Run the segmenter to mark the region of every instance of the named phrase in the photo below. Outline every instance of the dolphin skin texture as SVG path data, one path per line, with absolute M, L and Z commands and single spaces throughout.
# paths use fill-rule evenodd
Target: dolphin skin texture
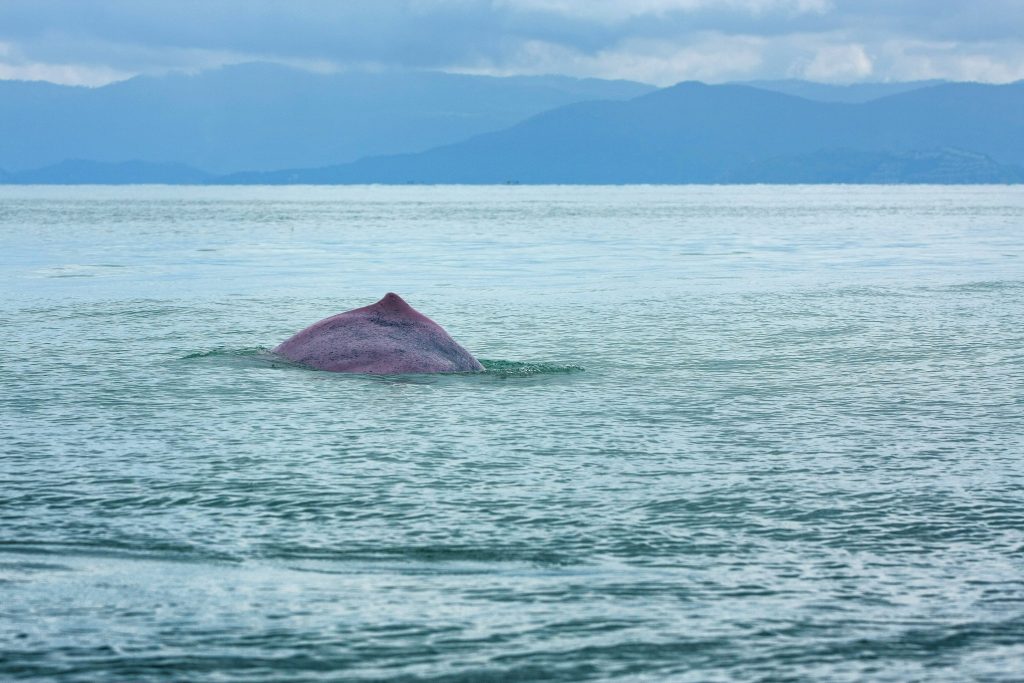
M 440 326 L 411 307 L 397 294 L 389 293 L 374 304 L 328 317 L 299 332 L 275 348 L 274 353 L 294 362 L 325 371 L 374 374 L 451 373 L 482 371 L 484 367 Z

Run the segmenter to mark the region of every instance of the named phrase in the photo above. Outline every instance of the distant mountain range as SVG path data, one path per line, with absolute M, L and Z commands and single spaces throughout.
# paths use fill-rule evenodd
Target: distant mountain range
M 742 167 L 725 175 L 721 181 L 729 183 L 796 184 L 993 184 L 1024 183 L 1024 167 L 1001 164 L 985 155 L 952 148 L 929 151 L 913 151 L 897 153 L 863 151 L 840 149 L 769 159 Z
M 12 174 L 0 175 L 0 183 L 18 184 L 203 184 L 215 181 L 216 176 L 183 164 L 175 163 L 161 163 L 134 161 L 114 163 L 109 163 L 79 160 L 68 160 L 46 167 Z
M 783 80 L 737 82 L 732 85 L 746 85 L 757 88 L 824 102 L 862 103 L 888 96 L 943 84 L 947 81 L 933 80 L 889 83 L 860 83 L 844 85 L 823 84 L 793 79 Z
M 843 182 L 870 182 L 883 176 L 896 183 L 912 177 L 914 182 L 1017 182 L 1024 159 L 1024 82 L 1009 85 L 947 84 L 910 91 L 861 104 L 824 103 L 745 86 L 684 83 L 623 102 L 594 102 L 573 104 L 541 114 L 508 129 L 420 153 L 369 158 L 348 164 L 313 169 L 232 175 L 221 181 L 240 183 L 654 183 L 815 182 L 824 177 Z
M 0 81 L 0 167 L 10 172 L 39 168 L 71 159 L 111 162 L 135 161 L 185 164 L 213 173 L 335 164 L 373 155 L 420 151 L 510 126 L 538 113 L 578 101 L 628 99 L 655 90 L 654 86 L 631 82 L 549 76 L 501 78 L 431 72 L 393 71 L 320 74 L 272 64 L 255 63 L 222 68 L 193 75 L 177 73 L 159 77 L 141 77 L 97 88 L 70 87 L 38 82 Z
M 561 183 L 916 182 L 953 183 L 1024 182 L 1024 82 L 1005 85 L 929 82 L 835 86 L 788 81 L 713 86 L 690 82 L 659 90 L 640 83 L 547 77 L 499 78 L 418 72 L 320 75 L 257 63 L 196 75 L 141 78 L 92 90 L 39 83 L 0 82 L 0 125 L 9 133 L 0 139 L 0 183 L 327 183 Z

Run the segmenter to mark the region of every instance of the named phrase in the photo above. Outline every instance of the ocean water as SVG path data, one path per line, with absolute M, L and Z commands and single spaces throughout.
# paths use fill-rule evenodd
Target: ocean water
M 1015 187 L 409 187 L 1 187 L 0 213 L 0 679 L 72 681 L 776 681 L 1024 681 L 1024 189 Z M 283 363 L 268 350 L 302 327 L 333 313 L 371 303 L 391 290 L 437 321 L 489 367 L 477 375 L 380 377 L 327 374 Z

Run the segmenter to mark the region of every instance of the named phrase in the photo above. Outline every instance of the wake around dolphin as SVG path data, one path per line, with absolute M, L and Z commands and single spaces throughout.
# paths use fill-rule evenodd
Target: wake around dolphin
M 322 370 L 338 372 L 377 374 L 448 373 L 483 371 L 484 367 L 439 325 L 414 309 L 397 294 L 389 293 L 374 304 L 328 317 L 299 332 L 275 348 L 275 353 L 291 361 Z

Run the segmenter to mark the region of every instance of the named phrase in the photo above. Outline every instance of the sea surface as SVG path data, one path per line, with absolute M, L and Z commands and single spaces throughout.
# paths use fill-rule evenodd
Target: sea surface
M 1024 681 L 1024 189 L 1018 187 L 136 187 L 0 187 L 0 681 Z M 488 367 L 479 375 L 374 377 L 319 372 L 280 361 L 269 349 L 320 317 L 374 302 L 391 290 L 442 325 Z

